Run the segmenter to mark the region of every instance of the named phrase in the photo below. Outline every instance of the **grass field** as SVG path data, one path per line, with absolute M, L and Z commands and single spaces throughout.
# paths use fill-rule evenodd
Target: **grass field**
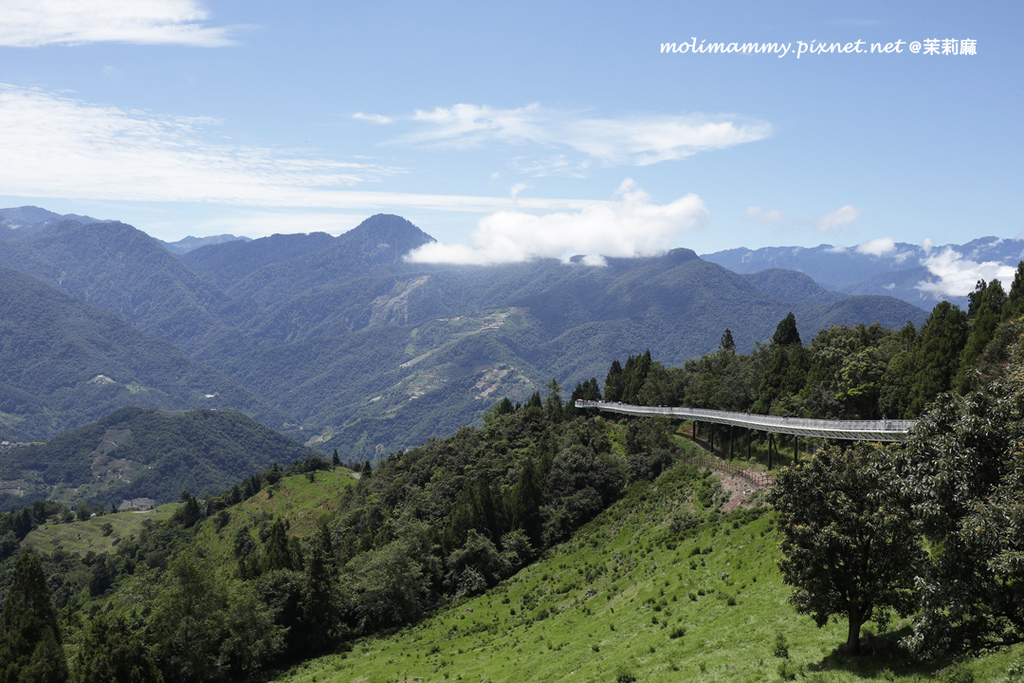
M 882 653 L 851 659 L 838 652 L 845 639 L 845 623 L 831 623 L 821 630 L 787 603 L 790 588 L 782 584 L 776 565 L 779 553 L 773 512 L 744 510 L 724 516 L 705 508 L 720 501 L 714 478 L 702 475 L 692 482 L 685 467 L 677 467 L 652 484 L 634 484 L 625 496 L 569 542 L 550 551 L 546 557 L 484 595 L 447 606 L 420 623 L 388 636 L 356 640 L 348 651 L 310 661 L 281 674 L 276 681 L 302 683 L 333 681 L 717 681 L 927 681 L 942 680 L 1011 681 L 1004 673 L 1024 650 L 1005 650 L 975 661 L 917 666 L 903 660 L 892 645 L 892 634 L 876 634 L 872 623 L 865 628 L 865 645 Z
M 197 535 L 197 544 L 219 564 L 229 570 L 234 570 L 235 560 L 232 550 L 235 537 L 240 530 L 247 529 L 254 533 L 260 526 L 280 517 L 288 521 L 290 535 L 302 538 L 315 530 L 322 519 L 326 520 L 337 511 L 341 492 L 356 482 L 351 470 L 339 468 L 331 471 L 317 471 L 311 481 L 306 475 L 297 475 L 283 478 L 272 487 L 266 487 L 255 495 L 227 511 L 216 513 L 204 521 Z
M 62 524 L 48 524 L 40 526 L 28 534 L 24 541 L 25 545 L 39 552 L 51 553 L 57 550 L 62 550 L 84 556 L 90 551 L 100 554 L 113 552 L 119 542 L 124 539 L 138 534 L 147 519 L 156 522 L 169 519 L 180 503 L 169 503 L 145 512 L 125 512 L 111 513 L 92 517 L 86 520 Z

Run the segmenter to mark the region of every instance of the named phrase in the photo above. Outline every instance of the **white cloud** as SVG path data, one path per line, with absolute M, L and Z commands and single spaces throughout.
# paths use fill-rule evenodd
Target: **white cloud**
M 320 158 L 282 150 L 237 146 L 209 140 L 217 122 L 208 119 L 156 116 L 149 113 L 95 105 L 39 91 L 0 85 L 0 145 L 5 159 L 0 168 L 0 183 L 9 195 L 151 201 L 191 201 L 272 205 L 319 204 L 313 197 L 335 190 L 396 174 L 399 169 Z
M 847 247 L 840 245 L 835 245 L 827 248 L 825 252 L 832 253 L 836 253 L 838 254 L 847 252 Z
M 922 241 L 922 249 L 926 257 L 930 254 L 934 246 L 933 239 L 925 237 Z
M 922 263 L 937 280 L 933 281 L 921 281 L 915 286 L 918 290 L 932 294 L 937 297 L 958 296 L 965 296 L 974 290 L 977 281 L 999 279 L 1007 291 L 1012 283 L 1015 273 L 1014 267 L 992 261 L 979 263 L 964 257 L 949 246 L 941 252 L 922 259 Z
M 91 104 L 62 95 L 0 84 L 0 150 L 4 150 L 0 171 L 0 185 L 7 196 L 146 202 L 193 202 L 273 208 L 298 207 L 329 209 L 418 209 L 485 213 L 518 208 L 543 211 L 576 210 L 605 203 L 591 200 L 424 194 L 354 190 L 350 188 L 405 172 L 397 168 L 318 157 L 305 150 L 289 150 L 231 145 L 216 137 L 218 122 L 211 119 L 161 116 L 146 112 Z
M 772 131 L 770 124 L 754 120 L 744 120 L 731 116 L 682 115 L 636 116 L 621 118 L 598 118 L 546 109 L 537 104 L 511 109 L 499 109 L 483 105 L 457 104 L 450 107 L 438 107 L 431 111 L 419 110 L 404 120 L 420 127 L 418 131 L 397 138 L 391 143 L 444 148 L 465 149 L 496 141 L 514 145 L 533 143 L 549 147 L 565 147 L 607 165 L 647 165 L 665 161 L 682 159 L 701 151 L 720 149 L 769 137 Z M 575 169 L 575 163 L 556 156 L 541 164 L 541 170 L 550 174 L 553 160 L 557 163 Z
M 474 245 L 433 243 L 422 246 L 407 257 L 410 261 L 426 263 L 489 264 L 517 262 L 544 257 L 566 259 L 576 254 L 588 255 L 584 262 L 590 264 L 604 263 L 598 256 L 629 257 L 659 254 L 669 250 L 678 234 L 697 229 L 707 212 L 702 200 L 697 195 L 689 194 L 666 205 L 652 204 L 648 194 L 636 187 L 632 180 L 625 180 L 620 187 L 615 200 L 593 205 L 576 212 L 560 212 L 537 215 L 516 211 L 497 212 L 483 218 L 471 237 Z
M 218 47 L 234 44 L 228 29 L 203 25 L 209 16 L 195 0 L 42 0 L 3 0 L 0 4 L 0 45 L 12 47 L 35 47 L 50 44 L 76 44 L 100 42 L 121 42 L 141 44 L 174 44 L 205 47 Z
M 531 187 L 528 183 L 515 183 L 510 189 L 510 195 L 513 200 L 516 200 L 521 192 Z
M 766 210 L 756 206 L 751 206 L 746 209 L 746 217 L 757 222 L 770 223 L 777 223 L 784 220 L 783 214 L 777 210 Z
M 358 112 L 351 117 L 357 120 L 361 120 L 383 125 L 389 124 L 393 122 L 393 118 L 377 114 L 369 114 Z
M 895 242 L 893 238 L 889 237 L 883 237 L 864 242 L 856 247 L 857 252 L 865 255 L 880 256 L 895 251 Z
M 838 228 L 849 224 L 855 221 L 860 215 L 860 209 L 848 204 L 834 211 L 817 218 L 814 222 L 815 228 L 822 232 L 831 232 Z

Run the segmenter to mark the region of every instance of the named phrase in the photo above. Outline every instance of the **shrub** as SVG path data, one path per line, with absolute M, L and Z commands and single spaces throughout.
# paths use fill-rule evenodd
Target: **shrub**
M 776 636 L 773 651 L 773 655 L 778 658 L 789 659 L 788 643 L 784 634 L 780 631 Z

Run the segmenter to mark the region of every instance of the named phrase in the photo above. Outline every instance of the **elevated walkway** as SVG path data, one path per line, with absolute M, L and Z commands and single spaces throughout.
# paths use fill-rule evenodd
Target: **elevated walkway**
M 610 402 L 577 400 L 574 405 L 578 409 L 596 409 L 602 411 L 633 415 L 658 415 L 673 419 L 689 419 L 701 422 L 734 426 L 765 432 L 829 439 L 886 442 L 897 442 L 906 440 L 910 429 L 916 424 L 916 420 L 881 420 L 875 421 L 853 420 L 828 420 L 784 417 L 703 409 L 657 406 L 640 406 Z

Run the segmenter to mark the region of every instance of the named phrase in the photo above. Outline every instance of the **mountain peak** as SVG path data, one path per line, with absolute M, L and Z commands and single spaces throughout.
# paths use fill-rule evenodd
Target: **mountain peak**
M 422 245 L 436 240 L 403 217 L 391 214 L 376 214 L 361 222 L 358 226 L 341 235 L 339 239 L 344 239 L 349 245 L 374 251 L 381 249 L 402 254 Z

